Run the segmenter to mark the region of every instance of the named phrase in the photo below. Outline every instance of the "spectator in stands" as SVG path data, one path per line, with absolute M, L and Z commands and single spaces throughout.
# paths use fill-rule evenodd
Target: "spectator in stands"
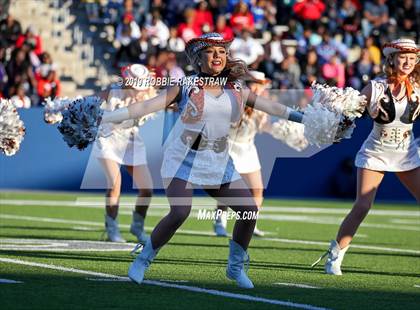
M 233 29 L 228 25 L 227 24 L 225 15 L 222 15 L 222 14 L 217 17 L 215 28 L 215 32 L 220 33 L 226 41 L 227 40 L 233 39 L 234 35 L 233 33 Z
M 273 79 L 273 75 L 276 67 L 280 67 L 280 63 L 284 60 L 284 57 L 283 50 L 281 42 L 282 34 L 283 33 L 281 29 L 277 28 L 275 28 L 274 30 L 273 28 L 274 34 L 272 38 L 267 47 L 267 53 L 268 57 L 264 60 L 265 71 L 270 78 Z
M 43 76 L 38 83 L 37 91 L 40 99 L 40 102 L 44 101 L 47 97 L 54 98 L 58 96 L 60 96 L 60 92 L 61 88 L 60 82 L 57 77 L 56 71 L 53 68 L 47 72 L 46 76 Z
M 153 45 L 149 36 L 147 29 L 143 27 L 141 30 L 141 34 L 140 38 L 131 42 L 129 46 L 130 61 L 134 63 L 146 64 L 148 58 L 152 55 L 156 54 L 157 50 L 157 46 Z
M 379 33 L 386 33 L 387 31 L 386 27 L 389 22 L 389 10 L 386 4 L 386 0 L 373 0 L 365 2 L 364 11 L 364 17 L 362 21 L 362 28 L 364 37 L 368 37 L 372 32 L 374 30 Z
M 167 47 L 168 51 L 174 52 L 177 56 L 178 57 L 184 52 L 185 48 L 185 43 L 181 38 L 177 36 L 178 30 L 176 27 L 171 27 L 170 30 L 170 37 L 168 41 L 168 45 Z
M 93 23 L 95 23 L 97 22 L 99 18 L 99 14 L 100 2 L 99 0 L 82 0 L 85 4 L 86 12 L 88 16 L 89 21 Z
M 15 86 L 16 88 L 16 94 L 10 97 L 11 101 L 15 106 L 17 108 L 25 108 L 27 109 L 31 107 L 31 101 L 29 97 L 25 95 L 25 88 L 23 83 L 19 83 Z
M 169 77 L 177 81 L 178 81 L 184 77 L 185 77 L 185 74 L 181 67 L 178 66 L 176 57 L 175 53 L 171 52 L 169 54 L 168 52 L 168 57 L 166 63 L 165 63 L 162 71 L 162 75 L 168 77 Z
M 324 12 L 326 7 L 324 2 L 320 0 L 301 0 L 296 2 L 293 6 L 293 11 L 296 15 L 300 21 L 308 26 L 315 26 L 316 22 L 320 20 Z
M 194 2 L 190 0 L 169 0 L 166 2 L 165 19 L 169 26 L 180 26 L 186 20 L 185 15 L 187 11 L 190 12 L 190 10 L 194 11 L 193 6 L 194 6 Z
M 41 55 L 43 51 L 42 46 L 42 41 L 40 36 L 36 34 L 34 26 L 30 25 L 27 29 L 25 33 L 26 34 L 21 34 L 18 38 L 16 42 L 16 48 L 20 48 L 25 44 L 30 45 L 28 46 L 32 47 L 33 51 L 37 56 Z
M 159 51 L 156 57 L 156 60 L 154 65 L 156 78 L 161 78 L 166 76 L 167 75 L 166 66 L 167 61 L 168 63 L 169 58 L 169 54 L 166 50 L 162 50 L 160 51 Z
M 319 57 L 320 63 L 322 65 L 330 61 L 331 58 L 338 53 L 343 59 L 346 59 L 348 54 L 348 50 L 346 46 L 340 42 L 332 38 L 328 32 L 324 33 L 322 43 L 316 47 L 317 53 Z
M 10 4 L 10 0 L 0 0 L 0 20 L 2 20 L 6 18 L 8 13 Z
M 161 16 L 158 10 L 154 10 L 152 14 L 152 18 L 151 21 L 146 23 L 145 27 L 147 31 L 149 38 L 151 39 L 151 43 L 155 46 L 157 46 L 162 49 L 166 47 L 167 46 L 167 42 L 170 36 L 169 30 L 168 28 L 162 20 Z
M 8 78 L 5 66 L 6 61 L 6 57 L 5 53 L 7 45 L 7 42 L 3 40 L 0 40 L 0 97 L 1 99 L 4 95 L 6 85 L 8 81 Z
M 35 70 L 35 78 L 38 80 L 40 80 L 42 76 L 45 76 L 49 70 L 51 70 L 53 67 L 55 70 L 55 66 L 53 63 L 51 56 L 48 52 L 45 52 L 41 54 L 40 59 L 40 64 Z
M 236 5 L 230 20 L 230 24 L 232 25 L 233 30 L 236 35 L 240 34 L 243 29 L 245 29 L 249 31 L 254 32 L 255 28 L 254 19 L 253 15 L 250 11 L 248 5 L 242 0 L 236 4 Z
M 8 46 L 14 46 L 19 36 L 21 35 L 22 31 L 21 25 L 18 21 L 14 19 L 12 15 L 9 14 L 5 19 L 0 22 L 0 35 L 2 39 L 6 41 Z
M 361 57 L 354 66 L 356 70 L 351 85 L 352 86 L 357 89 L 361 89 L 365 87 L 370 80 L 376 75 L 380 73 L 380 67 L 374 64 L 372 60 L 368 49 L 362 49 Z
M 329 61 L 322 66 L 322 75 L 325 80 L 335 86 L 342 88 L 345 86 L 345 69 L 344 64 L 340 62 L 340 59 L 338 54 L 334 54 L 329 60 Z M 332 80 L 335 83 L 331 83 Z
M 416 37 L 416 32 L 419 28 L 418 21 L 419 23 L 419 11 L 415 8 L 413 0 L 403 0 L 397 8 L 396 13 L 396 18 L 397 24 L 399 28 L 399 32 L 400 36 Z M 418 35 L 416 39 L 419 39 Z
M 185 42 L 187 42 L 193 38 L 200 36 L 202 33 L 201 29 L 195 23 L 195 10 L 190 8 L 185 11 L 184 16 L 184 22 L 179 25 L 178 30 L 178 36 L 182 38 Z
M 136 20 L 139 24 L 139 25 L 143 25 L 145 23 L 147 15 L 149 14 L 150 6 L 150 1 L 136 1 L 137 3 L 137 7 L 135 11 L 136 15 L 135 14 Z
M 342 32 L 344 35 L 344 41 L 347 46 L 351 47 L 356 44 L 362 47 L 363 43 L 363 37 L 361 31 L 361 24 L 359 9 L 360 11 L 361 7 L 358 1 L 344 0 L 341 6 L 338 11 L 338 17 L 337 15 L 338 22 L 338 26 L 342 27 Z
M 301 76 L 301 69 L 298 61 L 295 56 L 297 44 L 297 42 L 293 40 L 287 40 L 289 41 L 283 42 L 286 46 L 285 51 L 285 58 L 280 65 L 280 78 L 285 80 L 283 84 L 283 88 L 289 88 L 293 89 L 302 88 L 303 86 L 300 80 Z
M 298 43 L 297 50 L 297 56 L 300 60 L 301 57 L 302 59 L 305 58 L 308 51 L 311 46 L 311 42 L 312 30 L 308 27 L 305 27 L 301 36 L 297 36 L 296 39 Z
M 134 20 L 133 15 L 129 14 L 125 14 L 121 23 L 117 26 L 116 35 L 116 40 L 120 43 L 120 47 L 116 54 L 114 66 L 118 66 L 121 59 L 124 53 L 128 57 L 130 57 L 129 52 L 129 46 L 132 41 L 137 39 L 141 36 L 140 30 L 137 24 Z
M 375 43 L 373 37 L 370 36 L 366 38 L 364 46 L 368 49 L 370 57 L 372 61 L 375 65 L 380 65 L 381 61 L 381 52 L 379 48 Z
M 309 49 L 303 62 L 302 69 L 302 77 L 301 79 L 303 84 L 308 87 L 309 86 L 315 81 L 322 82 L 320 79 L 321 75 L 321 69 L 318 62 L 318 58 L 315 48 L 310 48 L 312 49 Z
M 263 47 L 257 40 L 253 38 L 251 32 L 246 28 L 244 28 L 240 36 L 236 37 L 232 43 L 230 49 L 232 54 L 234 58 L 238 58 L 242 60 L 250 67 L 254 69 L 258 67 L 260 62 L 264 59 L 264 51 Z
M 8 93 L 6 93 L 6 97 L 10 94 L 15 94 L 16 90 L 16 86 L 19 84 L 23 84 L 26 92 L 36 88 L 37 83 L 34 76 L 30 60 L 28 54 L 22 49 L 16 49 L 12 51 L 11 59 L 7 65 L 6 70 L 8 77 L 8 83 L 6 88 L 8 89 Z
M 162 59 L 168 60 L 168 51 L 173 52 L 177 55 L 179 66 L 188 71 L 184 57 L 178 57 L 185 48 L 185 42 L 212 29 L 214 20 L 214 31 L 220 33 L 227 39 L 237 37 L 233 45 L 232 53 L 237 53 L 253 68 L 257 67 L 273 79 L 273 86 L 279 85 L 284 88 L 293 87 L 300 84 L 306 86 L 315 79 L 323 82 L 322 65 L 329 64 L 323 69 L 334 67 L 331 60 L 333 56 L 339 55 L 337 62 L 345 66 L 345 82 L 349 85 L 361 85 L 360 72 L 365 72 L 369 66 L 366 62 L 367 56 L 361 51 L 365 46 L 369 52 L 374 73 L 380 64 L 380 51 L 378 47 L 383 39 L 395 36 L 397 31 L 410 34 L 413 30 L 418 37 L 418 26 L 416 9 L 413 4 L 414 0 L 369 0 L 365 1 L 355 0 L 326 1 L 322 0 L 226 0 L 222 1 L 208 0 L 157 0 L 151 1 L 129 0 L 108 0 L 107 8 L 113 3 L 122 16 L 126 13 L 137 14 L 144 3 L 143 14 L 158 11 L 162 17 L 157 18 L 166 26 L 171 26 L 170 30 L 161 32 L 153 30 L 157 34 L 166 33 L 166 39 L 154 38 L 155 48 L 151 49 L 148 42 L 153 34 L 131 42 L 129 54 L 134 55 L 131 60 L 147 64 L 149 68 L 158 65 L 158 71 L 164 71 Z M 285 40 L 298 40 L 297 55 L 288 55 L 285 51 L 288 47 L 281 43 Z M 262 31 L 272 35 L 271 40 L 255 39 Z M 380 38 L 374 32 L 370 36 L 365 35 L 376 29 L 380 30 Z M 330 78 L 329 82 L 342 85 L 342 82 Z M 301 78 L 295 81 L 299 69 L 302 73 Z M 243 29 L 249 31 L 243 38 L 242 33 Z M 391 27 L 393 23 L 398 25 L 398 30 Z M 229 17 L 230 26 L 225 19 Z M 370 23 L 371 29 L 365 26 Z M 277 80 L 285 78 L 281 83 Z
M 203 32 L 209 32 L 213 31 L 214 28 L 213 15 L 208 6 L 208 2 L 204 0 L 200 0 L 195 11 L 195 15 L 194 22 L 195 27 L 200 29 Z
M 267 13 L 266 7 L 267 1 L 265 0 L 258 0 L 256 4 L 256 5 L 251 7 L 251 13 L 252 13 L 255 25 L 255 29 L 260 30 L 266 29 L 267 25 L 267 22 L 265 17 L 266 11 Z

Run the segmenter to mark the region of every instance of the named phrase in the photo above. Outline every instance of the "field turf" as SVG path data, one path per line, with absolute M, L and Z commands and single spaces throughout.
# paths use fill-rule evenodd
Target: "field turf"
M 328 247 L 328 242 L 335 237 L 339 224 L 351 206 L 351 202 L 280 200 L 266 200 L 257 226 L 268 234 L 263 238 L 253 238 L 249 250 L 251 261 L 248 274 L 256 287 L 252 290 L 241 290 L 225 277 L 225 269 L 228 253 L 228 239 L 213 236 L 211 220 L 197 220 L 197 211 L 201 208 L 213 209 L 214 201 L 208 198 L 195 198 L 193 212 L 180 230 L 161 251 L 146 275 L 147 282 L 140 286 L 127 281 L 127 270 L 132 258 L 129 251 L 135 244 L 135 238 L 128 233 L 134 196 L 125 196 L 122 200 L 119 219 L 122 233 L 129 243 L 116 245 L 102 240 L 104 210 L 101 197 L 78 194 L 3 192 L 0 196 L 0 303 L 2 309 L 228 309 L 272 309 L 287 308 L 314 309 L 318 308 L 341 309 L 420 309 L 420 207 L 413 204 L 376 204 L 359 230 L 344 260 L 342 277 L 323 275 L 323 262 L 313 269 L 309 267 Z M 153 200 L 146 222 L 148 232 L 168 210 L 166 198 L 157 196 Z M 231 233 L 233 222 L 229 221 L 228 228 Z

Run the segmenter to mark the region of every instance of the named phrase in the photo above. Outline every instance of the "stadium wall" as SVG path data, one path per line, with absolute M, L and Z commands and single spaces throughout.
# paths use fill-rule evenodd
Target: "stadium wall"
M 257 144 L 260 154 L 265 177 L 268 182 L 266 196 L 279 197 L 314 198 L 352 198 L 354 193 L 337 194 L 338 191 L 355 190 L 354 166 L 352 173 L 346 174 L 340 169 L 342 162 L 349 159 L 353 160 L 358 150 L 372 127 L 372 121 L 368 119 L 359 119 L 352 139 L 333 145 L 310 157 L 304 158 L 316 152 L 316 147 L 299 154 L 265 134 L 257 136 Z M 89 188 L 86 184 L 86 167 L 90 171 L 96 171 L 97 175 L 91 177 L 103 179 L 100 169 L 93 168 L 95 161 L 91 156 L 92 146 L 83 151 L 68 148 L 55 126 L 44 124 L 41 108 L 29 110 L 20 110 L 21 117 L 25 123 L 27 129 L 25 138 L 18 153 L 13 157 L 0 156 L 0 189 L 37 190 L 78 191 Z M 162 160 L 160 143 L 162 139 L 163 123 L 163 114 L 159 114 L 152 122 L 148 122 L 142 130 L 148 153 L 149 165 L 155 184 L 159 184 L 160 165 Z M 400 201 L 415 201 L 408 192 L 398 181 L 394 174 L 388 173 L 377 195 L 377 200 Z M 132 191 L 132 185 L 128 175 L 123 173 L 123 191 Z M 415 129 L 416 136 L 420 135 L 418 123 Z M 271 166 L 270 161 L 275 165 L 270 178 Z M 278 155 L 284 157 L 279 159 L 274 160 Z M 296 156 L 300 158 L 287 158 Z

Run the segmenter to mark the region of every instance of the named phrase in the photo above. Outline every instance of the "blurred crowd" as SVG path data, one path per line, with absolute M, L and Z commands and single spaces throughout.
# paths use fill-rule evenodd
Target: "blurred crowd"
M 36 30 L 32 25 L 26 29 L 22 29 L 20 22 L 11 15 L 5 14 L 3 19 L 0 22 L 0 98 L 10 98 L 17 108 L 28 108 L 40 104 L 45 98 L 50 97 L 60 96 L 60 83 L 57 73 L 56 67 L 49 53 L 44 51 L 41 37 L 37 34 Z
M 282 89 L 305 88 L 315 81 L 343 87 L 348 85 L 360 90 L 373 77 L 381 72 L 381 47 L 383 43 L 401 37 L 410 37 L 419 40 L 420 14 L 420 0 L 241 0 L 166 0 L 83 0 L 78 4 L 84 7 L 90 23 L 114 28 L 112 41 L 116 52 L 112 55 L 114 68 L 119 68 L 127 63 L 141 63 L 155 71 L 157 77 L 171 76 L 177 78 L 193 72 L 183 52 L 187 41 L 206 32 L 219 32 L 226 38 L 234 38 L 231 48 L 232 56 L 244 60 L 250 68 L 264 72 L 272 81 L 272 87 Z M 38 104 L 44 97 L 60 95 L 60 85 L 55 66 L 49 53 L 43 50 L 42 41 L 34 28 L 22 29 L 20 23 L 11 16 L 7 16 L 0 21 L 0 96 L 12 98 L 20 105 L 25 107 Z
M 387 41 L 402 37 L 409 37 L 419 40 L 420 0 L 367 0 L 226 0 L 222 1 L 208 0 L 153 0 L 149 1 L 135 0 L 83 0 L 91 23 L 104 23 L 115 27 L 114 43 L 116 42 L 117 50 L 114 56 L 114 66 L 118 67 L 124 62 L 135 62 L 144 64 L 155 70 L 158 76 L 188 74 L 191 70 L 183 53 L 187 41 L 206 32 L 219 32 L 226 38 L 235 38 L 231 46 L 232 55 L 245 61 L 250 68 L 262 71 L 271 79 L 273 88 L 287 89 L 308 87 L 315 80 L 342 87 L 348 85 L 360 90 L 369 79 L 381 72 L 381 45 Z

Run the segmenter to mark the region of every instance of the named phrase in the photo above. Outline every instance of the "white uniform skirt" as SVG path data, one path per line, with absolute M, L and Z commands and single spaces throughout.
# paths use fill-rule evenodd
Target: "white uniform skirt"
M 355 161 L 355 165 L 360 168 L 364 168 L 377 171 L 399 172 L 404 171 L 408 171 L 420 167 L 420 139 L 415 139 L 411 130 L 413 126 L 403 126 L 381 125 L 377 123 L 357 154 Z
M 233 161 L 236 171 L 242 174 L 251 173 L 256 171 L 261 170 L 261 167 L 256 147 L 253 141 L 247 142 L 239 142 L 230 140 L 230 149 L 229 153 Z
M 94 146 L 94 150 L 96 158 L 107 159 L 113 160 L 121 165 L 131 166 L 146 165 L 147 161 L 146 151 L 144 141 L 140 135 L 138 126 L 133 128 L 121 129 L 113 130 L 112 134 L 108 136 L 98 138 Z

